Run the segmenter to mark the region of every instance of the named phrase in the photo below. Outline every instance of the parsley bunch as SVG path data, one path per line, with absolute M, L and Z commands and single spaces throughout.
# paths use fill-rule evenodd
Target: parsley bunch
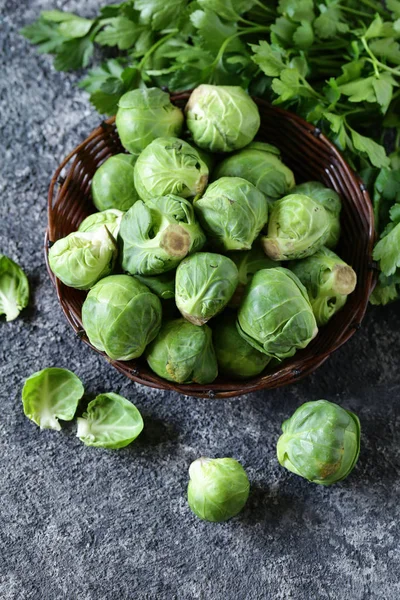
M 270 0 L 129 0 L 120 4 L 104 6 L 95 19 L 88 19 L 62 11 L 44 11 L 36 22 L 24 28 L 22 32 L 41 52 L 55 54 L 54 68 L 67 71 L 89 66 L 96 44 L 105 47 L 106 60 L 100 66 L 93 66 L 80 84 L 89 94 L 92 103 L 101 114 L 115 114 L 120 95 L 139 86 L 166 86 L 172 91 L 187 90 L 204 83 L 241 85 L 253 94 L 290 109 L 321 128 L 340 149 L 354 168 L 361 173 L 373 197 L 377 229 L 381 238 L 373 253 L 381 268 L 379 283 L 371 298 L 374 304 L 384 304 L 397 298 L 400 291 L 400 46 L 400 0 L 386 0 L 385 5 L 376 0 Z M 394 151 L 388 154 L 384 147 Z

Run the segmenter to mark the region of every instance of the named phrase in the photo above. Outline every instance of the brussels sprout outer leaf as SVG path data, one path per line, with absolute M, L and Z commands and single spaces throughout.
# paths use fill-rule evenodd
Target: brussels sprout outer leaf
M 128 210 L 139 198 L 134 185 L 134 167 L 137 157 L 121 153 L 110 157 L 98 168 L 93 177 L 91 187 L 93 202 L 96 208 L 100 211 L 104 211 L 108 209 L 117 209 L 123 211 Z
M 22 392 L 22 398 L 24 414 L 42 429 L 49 429 L 60 430 L 61 426 L 58 419 L 69 421 L 73 419 L 79 402 L 84 392 L 84 388 L 78 377 L 70 371 L 65 369 L 51 367 L 35 373 L 26 379 Z
M 29 301 L 29 283 L 25 274 L 18 264 L 13 261 L 5 255 L 0 254 L 0 316 L 5 315 L 7 321 L 11 321 L 18 317 L 19 313 L 26 307 Z
M 325 243 L 328 248 L 334 248 L 337 244 L 339 240 L 341 228 L 340 223 L 341 203 L 340 196 L 333 190 L 324 186 L 321 182 L 315 181 L 310 181 L 296 186 L 291 193 L 304 194 L 310 197 L 324 207 L 328 213 L 330 224 L 330 233 Z
M 77 435 L 85 445 L 113 449 L 123 448 L 136 439 L 143 429 L 143 420 L 139 411 L 132 403 L 125 398 L 115 393 L 110 392 L 98 395 L 94 400 L 90 402 L 82 418 L 77 418 Z
M 308 402 L 299 407 L 290 419 L 286 420 L 282 426 L 283 433 L 278 440 L 277 453 L 280 464 L 289 470 L 315 483 L 329 485 L 346 478 L 353 469 L 358 459 L 360 448 L 360 423 L 357 416 L 335 404 L 324 400 L 319 400 L 312 402 Z
M 106 226 L 109 232 L 116 241 L 118 235 L 122 218 L 124 213 L 120 210 L 116 209 L 108 209 L 103 211 L 91 214 L 83 220 L 79 226 L 78 231 L 83 232 L 91 232 L 96 231 L 104 225 Z
M 214 522 L 226 521 L 239 513 L 243 508 L 248 498 L 250 487 L 249 481 L 245 471 L 238 461 L 230 458 L 213 459 L 202 457 L 192 463 L 189 469 L 188 502 L 190 508 L 196 516 L 203 520 Z

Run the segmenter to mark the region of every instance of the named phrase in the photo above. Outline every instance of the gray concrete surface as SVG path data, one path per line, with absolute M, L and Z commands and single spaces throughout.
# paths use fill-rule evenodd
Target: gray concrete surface
M 17 32 L 43 9 L 61 7 L 90 15 L 101 3 L 97 0 L 66 2 L 51 0 L 1 1 L 0 154 L 0 250 L 19 262 L 26 269 L 32 288 L 32 304 L 15 323 L 0 322 L 0 600 L 289 600 L 397 600 L 400 596 L 399 513 L 400 477 L 400 305 L 370 310 L 360 332 L 313 376 L 291 388 L 224 401 L 197 400 L 133 385 L 75 338 L 60 310 L 43 263 L 42 242 L 46 219 L 46 197 L 49 180 L 59 160 L 99 122 L 99 117 L 90 107 L 86 95 L 75 86 L 76 76 L 56 73 L 48 56 L 39 56 Z M 88 395 L 114 390 L 131 399 L 144 414 L 145 432 L 131 447 L 116 452 L 84 447 L 75 436 L 75 424 L 68 424 L 61 432 L 41 431 L 23 415 L 20 397 L 25 376 L 50 365 L 70 368 L 82 378 Z M 350 479 L 328 489 L 312 485 L 280 468 L 274 455 L 281 422 L 303 401 L 319 398 L 335 400 L 359 414 L 363 428 L 361 457 Z M 226 524 L 207 524 L 196 519 L 188 509 L 185 498 L 188 465 L 199 455 L 232 456 L 240 460 L 251 478 L 252 490 L 248 505 L 241 515 Z

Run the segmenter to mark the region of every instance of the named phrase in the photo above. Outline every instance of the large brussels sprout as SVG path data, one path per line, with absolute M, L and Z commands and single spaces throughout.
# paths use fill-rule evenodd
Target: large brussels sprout
M 257 105 L 240 86 L 219 86 L 202 84 L 192 92 L 185 109 L 188 128 L 196 145 L 212 152 L 229 152 L 240 149 L 252 142 L 260 126 L 260 117 Z
M 234 378 L 243 379 L 255 376 L 262 372 L 270 360 L 270 357 L 254 348 L 239 334 L 236 324 L 236 313 L 228 314 L 225 312 L 217 319 L 217 323 L 213 330 L 214 347 L 220 373 Z
M 306 195 L 300 194 L 291 194 L 272 204 L 269 218 L 267 235 L 262 237 L 262 245 L 267 255 L 274 260 L 287 260 L 304 258 L 311 255 L 324 245 L 330 233 L 331 220 L 324 207 Z
M 360 422 L 356 415 L 331 402 L 324 400 L 306 402 L 296 410 L 292 416 L 281 425 L 283 433 L 278 440 L 277 449 L 278 459 L 281 465 L 290 471 L 312 482 L 326 486 L 337 482 L 347 477 L 353 469 L 358 459 L 360 448 Z
M 79 226 L 78 231 L 85 232 L 91 232 L 99 230 L 104 224 L 114 239 L 117 239 L 120 227 L 122 217 L 124 213 L 122 211 L 115 209 L 109 209 L 101 212 L 94 213 L 83 220 Z
M 164 324 L 155 340 L 150 344 L 146 352 L 147 361 L 151 369 L 160 376 L 170 381 L 181 383 L 196 383 L 203 384 L 210 383 L 218 376 L 218 368 L 212 341 L 212 332 L 208 326 L 199 327 L 182 318 L 178 318 Z
M 294 173 L 281 161 L 279 150 L 275 147 L 265 143 L 259 142 L 253 142 L 243 149 L 223 160 L 214 171 L 213 178 L 216 179 L 223 177 L 241 177 L 252 183 L 259 190 L 264 194 L 269 201 L 274 201 L 288 194 L 295 184 Z
M 117 209 L 123 211 L 128 210 L 139 198 L 134 185 L 134 167 L 137 157 L 121 153 L 110 157 L 98 168 L 94 175 L 91 186 L 93 203 L 100 212 L 109 209 Z
M 340 235 L 340 223 L 341 201 L 339 195 L 333 190 L 325 186 L 320 182 L 316 181 L 311 181 L 297 185 L 292 191 L 292 193 L 305 194 L 323 206 L 326 210 L 330 219 L 330 232 L 325 245 L 329 248 L 333 248 L 337 245 Z
M 237 324 L 239 333 L 250 344 L 259 351 L 279 360 L 293 356 L 298 349 L 305 348 L 318 332 L 316 321 L 309 301 L 306 289 L 292 272 L 287 269 L 279 267 L 272 269 L 264 269 L 256 272 L 246 290 L 243 300 L 238 312 Z
M 50 248 L 48 256 L 50 268 L 57 278 L 61 280 L 65 285 L 82 290 L 90 289 L 95 283 L 112 272 L 117 254 L 117 247 L 114 239 L 105 225 L 92 232 L 74 232 L 59 240 Z
M 290 267 L 306 288 L 308 293 L 309 298 L 318 326 L 326 324 L 333 315 L 345 305 L 348 295 L 354 291 L 357 281 L 357 276 L 353 269 L 349 266 L 332 251 L 323 247 L 312 256 L 303 260 L 292 263 Z
M 249 182 L 239 177 L 223 177 L 210 185 L 202 198 L 194 201 L 195 210 L 201 224 L 208 234 L 209 238 L 217 248 L 225 250 L 246 250 L 251 248 L 253 242 L 258 235 L 268 219 L 268 204 L 263 194 Z
M 145 203 L 141 201 L 136 202 L 123 217 L 120 229 L 120 237 L 122 249 L 122 266 L 124 270 L 132 274 L 155 275 L 174 269 L 185 256 L 200 249 L 205 242 L 205 236 L 195 218 L 192 205 L 187 201 L 176 196 L 168 195 Z
M 5 315 L 7 321 L 11 321 L 17 318 L 19 314 L 27 305 L 29 301 L 29 282 L 24 272 L 19 265 L 6 256 L 0 253 L 0 316 Z
M 237 268 L 233 261 L 225 256 L 207 252 L 199 252 L 183 260 L 177 268 L 175 289 L 176 293 L 176 304 L 182 315 L 188 320 L 196 325 L 203 325 L 210 319 L 223 310 L 235 291 L 238 281 L 238 273 Z
M 129 360 L 141 356 L 147 346 L 157 335 L 161 325 L 162 310 L 160 299 L 145 286 L 133 277 L 126 275 L 112 275 L 101 280 L 90 291 L 82 306 L 82 318 L 83 326 L 91 344 L 99 350 L 103 351 L 111 358 L 117 360 Z
M 150 276 L 134 275 L 138 280 L 145 285 L 162 300 L 169 300 L 175 298 L 175 272 L 169 272 L 154 276 Z
M 193 462 L 189 468 L 188 503 L 194 514 L 201 519 L 213 522 L 221 522 L 230 519 L 242 510 L 248 498 L 250 486 L 247 474 L 239 462 L 231 458 L 223 458 L 213 459 L 202 457 Z
M 138 154 L 156 138 L 167 136 L 180 136 L 184 119 L 182 111 L 171 103 L 167 93 L 157 88 L 145 88 L 129 91 L 120 98 L 116 118 L 116 125 L 122 145 L 133 154 Z
M 240 305 L 245 291 L 246 286 L 257 271 L 268 268 L 275 268 L 281 265 L 279 262 L 271 260 L 265 253 L 261 247 L 259 240 L 257 240 L 250 251 L 242 251 L 232 252 L 228 255 L 235 263 L 238 269 L 239 278 L 239 282 L 235 291 L 229 303 L 230 306 L 237 307 Z
M 196 149 L 186 142 L 180 139 L 171 137 L 164 137 L 153 140 L 140 155 L 135 166 L 135 186 L 141 198 L 145 200 L 169 194 L 173 194 L 185 198 L 192 198 L 202 193 L 208 181 L 208 168 L 206 164 L 200 157 Z

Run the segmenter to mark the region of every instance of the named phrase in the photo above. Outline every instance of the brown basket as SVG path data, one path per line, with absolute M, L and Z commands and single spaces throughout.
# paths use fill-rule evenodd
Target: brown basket
M 349 339 L 360 326 L 375 280 L 371 255 L 374 238 L 374 220 L 370 199 L 362 182 L 351 170 L 335 147 L 319 130 L 294 114 L 272 106 L 260 99 L 255 98 L 261 114 L 261 125 L 257 139 L 275 144 L 281 151 L 284 161 L 294 171 L 297 181 L 318 180 L 339 192 L 343 202 L 342 221 L 342 237 L 338 251 L 341 257 L 355 269 L 358 279 L 356 290 L 349 298 L 344 308 L 323 328 L 309 346 L 279 366 L 247 381 L 234 381 L 220 376 L 210 385 L 188 384 L 181 385 L 166 381 L 152 372 L 143 358 L 126 362 L 111 360 L 101 352 L 114 367 L 136 382 L 158 389 L 173 390 L 186 395 L 202 397 L 232 397 L 262 389 L 271 389 L 297 381 L 315 370 L 337 349 Z M 83 142 L 68 155 L 55 172 L 50 185 L 48 200 L 48 225 L 45 242 L 46 265 L 66 318 L 78 336 L 87 344 L 92 347 L 82 327 L 81 310 L 86 293 L 66 286 L 53 276 L 48 264 L 48 249 L 51 243 L 76 230 L 83 219 L 95 211 L 91 198 L 90 187 L 93 175 L 102 162 L 112 155 L 123 151 L 115 126 L 115 117 L 105 121 Z M 183 108 L 190 93 L 171 95 L 171 102 Z

